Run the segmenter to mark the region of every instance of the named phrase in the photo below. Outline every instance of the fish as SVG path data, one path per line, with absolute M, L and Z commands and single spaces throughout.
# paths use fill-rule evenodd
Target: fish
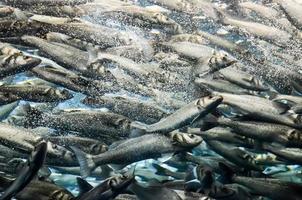
M 0 28 L 1 34 L 0 32 L 0 37 L 20 37 L 24 34 L 37 34 L 39 31 L 39 27 L 35 22 L 31 22 L 27 19 L 5 19 L 0 21 Z
M 55 114 L 44 113 L 34 108 L 30 107 L 30 105 L 26 105 L 24 108 L 27 114 L 25 116 L 26 118 L 25 127 L 30 127 L 45 126 L 60 130 L 73 131 L 79 132 L 81 137 L 92 137 L 111 141 L 115 139 L 122 138 L 129 136 L 130 132 L 130 127 L 132 120 L 124 116 L 109 112 L 105 112 L 94 110 L 81 110 L 77 109 L 68 111 L 62 111 Z M 92 124 L 93 121 L 96 124 Z
M 277 123 L 289 126 L 295 128 L 300 128 L 299 121 L 299 116 L 288 113 L 287 112 L 290 108 L 280 103 L 274 102 L 264 98 L 250 95 L 239 95 L 224 93 L 214 92 L 215 95 L 221 95 L 223 98 L 223 103 L 230 106 L 235 109 L 243 115 L 259 121 L 260 119 L 266 122 Z
M 87 200 L 110 199 L 114 198 L 116 196 L 130 185 L 133 180 L 133 177 L 126 175 L 120 175 L 118 176 L 110 177 L 97 186 L 84 193 L 77 199 L 82 200 Z
M 28 6 L 34 4 L 42 5 L 46 6 L 57 5 L 73 5 L 86 3 L 90 1 L 91 0 L 78 0 L 74 1 L 68 0 L 40 0 L 36 1 L 32 0 L 5 0 L 5 4 L 6 3 L 10 5 L 17 5 Z
M 42 79 L 50 82 L 67 88 L 68 89 L 85 94 L 91 96 L 97 96 L 102 94 L 102 92 L 105 92 L 107 86 L 106 85 L 104 89 L 103 87 L 103 83 L 96 80 L 93 80 L 77 74 L 73 72 L 68 70 L 64 70 L 60 69 L 47 65 L 48 66 L 40 67 L 36 67 L 30 70 L 36 75 L 36 76 Z M 110 91 L 114 90 L 111 86 Z
M 100 97 L 87 97 L 81 102 L 92 107 L 98 108 L 105 107 L 109 109 L 113 112 L 117 114 L 123 115 L 133 120 L 138 120 L 148 124 L 157 122 L 161 119 L 165 117 L 169 114 L 169 111 L 159 106 L 155 102 L 149 101 L 142 101 L 138 99 L 125 97 L 121 96 L 114 97 L 106 96 Z
M 176 151 L 183 151 L 194 147 L 201 143 L 202 140 L 199 136 L 183 134 L 184 133 L 178 133 L 174 134 L 171 134 L 168 136 L 156 134 L 151 134 L 125 140 L 113 148 L 102 154 L 94 156 L 85 153 L 75 147 L 71 147 L 75 153 L 80 164 L 81 168 L 81 173 L 83 177 L 87 177 L 97 166 L 108 164 L 129 164 L 138 161 L 152 158 L 156 158 L 165 153 L 172 153 Z
M 161 132 L 162 133 L 170 132 L 177 129 L 190 124 L 195 120 L 198 118 L 202 118 L 216 108 L 222 101 L 223 100 L 221 96 L 207 96 L 202 98 L 201 98 L 194 101 L 184 106 L 170 115 L 156 123 L 155 124 L 147 125 L 140 122 L 136 122 L 134 121 L 131 125 L 132 129 L 136 129 L 145 133 Z
M 177 200 L 181 200 L 181 197 L 174 191 L 170 189 L 163 187 L 154 186 L 144 187 L 140 185 L 137 183 L 132 183 L 130 186 L 130 190 L 137 196 L 139 200 L 148 200 L 157 199 L 162 200 L 166 199 Z
M 217 78 L 210 79 L 208 78 L 197 78 L 194 80 L 194 84 L 201 88 L 202 88 L 213 91 L 229 93 L 234 94 L 248 94 L 252 93 L 252 91 L 245 89 L 235 84 L 225 80 Z
M 85 152 L 89 153 L 90 154 L 99 154 L 104 152 L 108 150 L 108 146 L 102 143 L 96 141 L 92 139 L 80 137 L 72 135 L 67 135 L 69 136 L 45 136 L 44 139 L 58 145 L 63 146 L 68 148 L 70 146 L 76 146 Z
M 169 42 L 165 42 L 167 43 L 163 43 L 162 46 L 175 52 L 181 56 L 185 58 L 191 59 L 191 60 L 195 61 L 199 60 L 199 62 L 202 60 L 208 59 L 211 55 L 212 56 L 214 49 L 206 45 L 202 45 L 189 42 L 175 42 L 171 43 Z
M 257 164 L 253 156 L 248 153 L 248 152 L 237 147 L 233 147 L 231 146 L 218 141 L 210 140 L 205 140 L 207 144 L 214 151 L 228 160 L 233 163 L 248 170 L 263 171 L 264 167 L 262 166 Z
M 253 148 L 256 142 L 253 140 L 245 136 L 247 135 L 243 134 L 242 135 L 244 136 L 241 136 L 232 130 L 230 130 L 226 128 L 218 127 L 214 127 L 216 128 L 213 128 L 203 132 L 199 130 L 197 131 L 192 131 L 192 129 L 188 132 L 190 133 L 198 135 L 200 135 L 203 139 L 208 140 L 213 140 L 222 142 L 238 146 L 249 148 Z
M 208 60 L 204 61 L 200 61 L 202 62 L 196 66 L 194 70 L 196 71 L 194 72 L 196 76 L 203 77 L 209 74 L 212 74 L 222 69 L 227 68 L 231 66 L 237 62 L 237 61 L 226 54 L 221 52 L 218 52 L 218 54 L 215 50 L 213 54 Z
M 16 195 L 16 198 L 20 200 L 28 200 L 26 199 L 39 200 L 57 199 L 66 200 L 73 200 L 75 197 L 67 190 L 53 183 L 46 181 L 37 180 L 33 180 L 20 192 Z
M 62 90 L 55 88 L 47 86 L 42 86 L 22 85 L 16 84 L 18 85 L 4 85 L 0 86 L 0 93 L 9 93 L 15 95 L 16 95 L 21 98 L 19 99 L 35 102 L 61 102 L 72 98 L 73 96 L 70 92 L 65 89 Z
M 274 123 L 270 123 L 253 121 L 239 121 L 227 119 L 222 117 L 217 119 L 217 124 L 231 128 L 236 134 L 255 139 L 259 141 L 272 143 L 273 142 L 281 144 L 287 147 L 300 147 L 300 143 L 301 131 L 291 127 L 284 125 Z
M 37 66 L 41 63 L 41 60 L 33 57 L 28 56 L 24 56 L 20 51 L 14 48 L 9 44 L 4 43 L 0 43 L 0 48 L 3 55 L 0 56 L 1 61 L 0 62 L 0 78 L 4 78 L 13 75 L 23 72 L 27 71 Z
M 294 2 L 296 1 L 290 0 L 291 1 L 278 0 L 277 2 L 281 7 L 284 12 L 285 12 L 286 16 L 292 23 L 295 26 L 299 29 L 302 30 L 302 22 L 301 24 L 302 17 L 301 13 L 298 11 L 302 8 L 301 4 Z
M 231 68 L 226 68 L 228 69 L 223 69 L 219 70 L 218 76 L 220 76 L 224 79 L 240 86 L 243 88 L 250 90 L 261 91 L 268 91 L 270 88 L 264 82 L 260 80 L 255 76 L 249 74 L 245 72 Z
M 30 19 L 41 25 L 45 31 L 50 31 L 54 32 L 54 31 L 62 33 L 78 39 L 98 45 L 102 48 L 114 47 L 123 45 L 127 45 L 131 44 L 131 39 L 127 35 L 122 33 L 116 29 L 105 27 L 107 26 L 102 26 L 89 23 L 84 23 L 80 21 L 71 22 L 70 18 L 50 18 L 46 16 L 33 15 Z
M 45 142 L 41 142 L 36 146 L 29 159 L 28 160 L 28 165 L 23 168 L 18 176 L 9 187 L 5 190 L 3 195 L 1 195 L 0 199 L 5 200 L 11 199 L 13 197 L 19 192 L 23 190 L 29 183 L 34 177 L 42 166 L 46 157 L 47 149 L 47 143 Z
M 212 19 L 217 20 L 217 15 L 215 11 L 215 6 L 211 3 L 207 1 L 201 0 L 203 1 L 191 0 L 184 0 L 186 1 L 179 0 L 175 1 L 167 0 L 161 0 L 157 1 L 153 0 L 149 0 L 150 2 L 158 4 L 166 7 L 172 10 L 179 11 L 177 12 L 182 12 L 187 14 L 196 15 L 201 14 Z
M 14 147 L 14 151 L 22 153 L 29 154 L 39 142 L 43 141 L 43 138 L 30 130 L 10 125 L 3 123 L 0 124 L 1 130 L 0 137 L 3 142 L 2 144 L 8 147 Z M 62 147 L 54 144 L 50 142 L 47 142 L 48 146 L 47 151 L 47 155 L 46 164 L 52 164 L 58 166 L 78 166 L 78 165 L 74 157 L 73 153 Z M 20 156 L 20 154 L 15 154 Z
M 268 151 L 274 154 L 279 158 L 280 158 L 286 162 L 294 164 L 301 164 L 301 149 L 299 148 L 286 148 L 279 145 L 275 143 L 271 144 L 264 143 L 262 147 L 263 149 Z
M 301 186 L 300 184 L 296 184 L 288 182 L 284 182 L 277 179 L 265 178 L 244 177 L 240 176 L 236 176 L 227 166 L 223 165 L 221 165 L 224 170 L 227 177 L 231 182 L 240 184 L 241 185 L 248 188 L 253 194 L 259 195 L 278 200 L 285 199 L 283 198 L 289 199 L 296 200 L 300 198 L 301 194 L 301 190 L 299 189 Z
M 291 34 L 283 30 L 270 26 L 265 25 L 260 23 L 248 21 L 245 21 L 233 18 L 229 16 L 227 16 L 223 13 L 219 12 L 219 17 L 222 23 L 226 25 L 231 25 L 241 29 L 243 29 L 255 36 L 273 43 L 277 45 L 284 46 L 285 46 L 290 42 L 292 37 Z

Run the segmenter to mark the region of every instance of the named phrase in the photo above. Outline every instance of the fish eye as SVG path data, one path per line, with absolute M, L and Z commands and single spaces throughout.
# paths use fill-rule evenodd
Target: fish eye
M 194 138 L 196 136 L 192 134 L 187 135 L 191 138 Z

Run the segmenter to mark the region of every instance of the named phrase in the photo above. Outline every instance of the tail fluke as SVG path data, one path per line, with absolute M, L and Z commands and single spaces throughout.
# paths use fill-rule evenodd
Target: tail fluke
M 231 167 L 224 163 L 220 162 L 219 163 L 219 167 L 223 173 L 221 178 L 223 179 L 219 181 L 223 182 L 221 183 L 227 184 L 232 183 L 232 178 L 234 177 L 235 173 Z
M 94 188 L 93 187 L 92 185 L 91 185 L 85 180 L 79 177 L 77 177 L 77 182 L 79 189 L 79 193 L 78 197 L 80 197 L 84 194 Z
M 96 166 L 93 160 L 91 155 L 85 153 L 76 147 L 74 146 L 69 147 L 72 149 L 76 156 L 78 160 L 80 167 L 81 176 L 84 178 L 88 177 L 91 173 L 96 167 Z

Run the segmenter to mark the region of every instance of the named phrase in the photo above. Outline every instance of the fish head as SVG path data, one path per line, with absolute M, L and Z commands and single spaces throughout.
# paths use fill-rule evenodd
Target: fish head
M 302 133 L 299 131 L 295 129 L 291 129 L 287 131 L 286 136 L 289 141 L 294 142 L 298 142 L 302 140 Z
M 105 104 L 105 101 L 100 98 L 88 97 L 84 98 L 86 99 L 81 100 L 82 103 L 86 105 L 101 105 Z
M 198 145 L 203 141 L 201 137 L 197 135 L 185 133 L 178 132 L 174 133 L 172 131 L 172 138 L 173 144 L 177 145 L 175 146 L 186 147 L 194 147 Z
M 108 146 L 104 144 L 93 144 L 91 145 L 90 146 L 90 153 L 94 155 L 100 154 L 106 152 L 108 150 Z
M 223 97 L 222 96 L 218 96 L 208 95 L 210 96 L 206 96 L 201 98 L 196 101 L 196 104 L 199 108 L 207 110 L 210 110 L 215 108 L 223 101 Z
M 61 189 L 62 190 L 56 190 L 50 194 L 51 195 L 47 198 L 50 200 L 70 200 L 75 198 L 72 195 Z
M 199 165 L 196 168 L 196 172 L 198 180 L 202 181 L 206 181 L 207 183 L 207 185 L 209 185 L 214 182 L 213 172 L 211 168 L 205 166 Z
M 124 174 L 125 175 L 118 175 L 108 179 L 108 183 L 107 183 L 109 187 L 109 188 L 116 189 L 120 189 L 118 188 L 123 187 L 124 184 L 129 182 L 133 180 L 133 176 Z
M 52 156 L 63 158 L 66 158 L 72 160 L 76 159 L 75 158 L 75 157 L 74 153 L 68 150 L 64 147 L 50 142 L 48 140 L 48 151 L 50 155 L 51 153 L 51 157 Z
M 73 96 L 69 91 L 65 89 L 61 90 L 56 89 L 55 92 L 55 94 L 59 97 L 64 100 L 67 100 L 73 98 Z
M 228 67 L 236 63 L 237 61 L 229 56 L 228 55 L 228 54 L 222 52 L 218 52 L 214 51 L 212 56 L 209 60 L 209 65 L 213 70 L 213 68 L 218 70 L 224 68 Z

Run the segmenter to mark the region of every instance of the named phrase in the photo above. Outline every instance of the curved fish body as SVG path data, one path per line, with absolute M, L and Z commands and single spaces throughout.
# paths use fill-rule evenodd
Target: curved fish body
M 19 96 L 21 99 L 34 102 L 61 102 L 72 98 L 73 97 L 71 93 L 70 93 L 65 89 L 62 90 L 55 88 L 47 86 L 43 86 L 21 85 L 3 85 L 5 86 L 0 86 L 0 93 L 8 93 Z
M 49 66 L 44 66 L 46 67 L 37 67 L 32 69 L 31 72 L 32 72 L 37 76 L 42 79 L 50 82 L 67 88 L 71 90 L 85 94 L 91 96 L 97 96 L 106 93 L 107 89 L 108 89 L 107 84 L 108 83 L 101 82 L 96 80 L 92 80 L 88 78 L 79 75 L 71 71 L 65 70 L 60 69 Z M 110 91 L 116 91 L 116 87 L 115 89 L 111 84 L 112 87 L 110 87 Z
M 165 118 L 154 124 L 147 125 L 139 122 L 133 122 L 131 125 L 133 129 L 139 129 L 137 130 L 142 131 L 145 133 L 155 133 L 153 132 L 167 133 L 169 132 L 185 126 L 188 125 L 198 118 L 201 118 L 205 116 L 217 107 L 222 101 L 222 97 L 218 96 L 207 96 L 194 101 L 184 106 L 170 115 Z
M 31 181 L 37 174 L 39 170 L 42 166 L 46 157 L 47 151 L 47 143 L 45 142 L 41 142 L 36 146 L 29 159 L 28 160 L 28 165 L 23 168 L 18 176 L 10 186 L 5 190 L 3 195 L 1 195 L 0 199 L 3 200 L 9 200 L 13 197 L 19 192 L 23 190 Z
M 77 156 L 79 162 L 81 167 L 81 172 L 82 176 L 86 177 L 98 166 L 109 164 L 130 164 L 142 160 L 161 157 L 160 156 L 165 153 L 172 153 L 178 151 L 185 151 L 186 149 L 190 149 L 196 146 L 201 143 L 201 138 L 198 136 L 182 134 L 177 134 L 169 136 L 162 135 L 156 134 L 150 134 L 126 140 L 122 142 L 108 151 L 102 154 L 94 156 L 86 154 L 75 147 L 72 148 Z
M 138 120 L 147 124 L 154 123 L 158 121 L 169 114 L 170 113 L 166 110 L 162 108 L 155 103 L 146 101 L 142 101 L 138 99 L 123 97 L 113 97 L 104 96 L 100 97 L 86 97 L 82 102 L 87 105 L 94 107 L 105 107 L 109 109 L 113 112 L 128 117 L 133 120 Z
M 89 136 L 95 138 L 112 141 L 113 138 L 117 139 L 121 137 L 127 137 L 130 133 L 130 127 L 131 121 L 129 118 L 113 113 L 100 111 L 86 110 L 80 110 L 62 111 L 56 114 L 52 114 L 44 113 L 36 109 L 27 106 L 27 121 L 25 125 L 31 127 L 44 126 L 60 130 L 73 131 L 79 132 L 83 136 Z
M 262 121 L 281 124 L 296 128 L 301 128 L 302 125 L 300 121 L 300 116 L 286 112 L 290 109 L 288 107 L 281 103 L 274 102 L 264 98 L 250 95 L 238 95 L 225 93 L 213 92 L 213 94 L 217 95 L 221 95 L 223 98 L 223 103 L 233 108 L 244 116 L 250 117 L 258 121 L 261 119 Z
M 227 25 L 231 25 L 241 29 L 243 29 L 257 37 L 261 38 L 270 42 L 272 42 L 278 45 L 284 46 L 291 42 L 292 37 L 291 34 L 283 30 L 270 26 L 265 25 L 260 23 L 248 21 L 243 21 L 226 16 L 225 17 L 223 13 L 221 19 L 223 23 Z
M 255 159 L 249 154 L 245 151 L 236 147 L 231 147 L 227 145 L 217 141 L 211 140 L 207 140 L 206 142 L 210 147 L 211 149 L 231 162 L 237 165 L 246 169 L 258 171 L 262 171 L 264 169 L 263 166 L 257 165 Z

